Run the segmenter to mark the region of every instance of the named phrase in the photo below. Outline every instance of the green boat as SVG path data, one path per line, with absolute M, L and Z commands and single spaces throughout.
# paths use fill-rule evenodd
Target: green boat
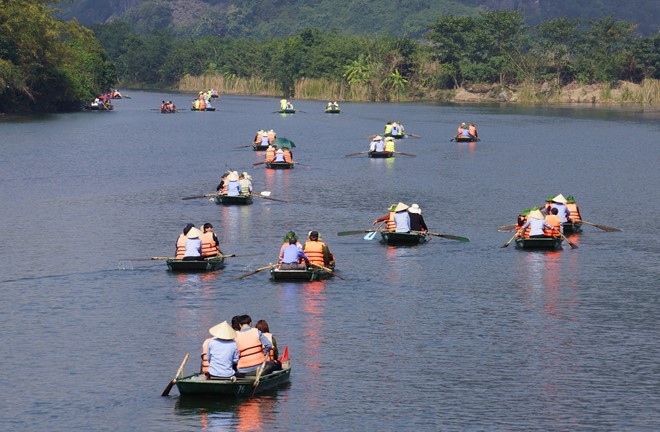
M 197 109 L 193 107 L 192 106 L 191 111 L 216 111 L 216 108 L 214 107 L 208 107 L 201 109 Z
M 189 261 L 180 259 L 169 259 L 166 261 L 169 271 L 183 273 L 197 273 L 214 271 L 224 267 L 224 263 L 225 257 L 221 255 L 220 256 L 216 256 L 197 261 L 193 260 Z
M 456 136 L 453 140 L 457 142 L 476 142 L 480 140 L 476 137 L 468 136 L 470 137 L 460 136 Z
M 296 110 L 294 109 L 282 109 L 278 111 L 278 113 L 283 114 L 292 114 L 296 113 Z
M 262 375 L 257 386 L 253 386 L 256 378 L 253 376 L 248 376 L 243 378 L 239 378 L 234 381 L 228 380 L 209 380 L 203 373 L 198 373 L 188 376 L 176 379 L 176 385 L 182 397 L 189 396 L 201 396 L 217 398 L 236 398 L 249 397 L 281 386 L 289 382 L 291 371 L 290 365 L 288 368 L 273 372 L 267 375 Z
M 428 234 L 421 232 L 402 232 L 384 231 L 380 231 L 381 237 L 382 242 L 388 245 L 414 245 L 418 244 L 423 243 L 430 240 L 430 236 Z
M 555 250 L 562 249 L 562 237 L 539 237 L 535 238 L 515 238 L 516 248 L 520 249 L 535 250 Z
M 338 109 L 325 109 L 325 113 L 334 114 L 338 114 L 340 113 L 340 109 L 336 108 Z
M 252 195 L 243 195 L 231 196 L 219 194 L 214 197 L 215 203 L 219 205 L 247 205 L 253 203 L 253 199 Z
M 371 158 L 390 158 L 394 157 L 395 153 L 394 152 L 386 151 L 379 152 L 377 151 L 369 151 L 368 153 L 368 157 Z
M 254 151 L 265 151 L 270 146 L 268 145 L 264 145 L 257 143 L 253 143 L 252 146 Z
M 566 223 L 562 223 L 563 233 L 566 234 L 574 233 L 578 233 L 582 232 L 582 222 L 564 222 Z
M 293 169 L 294 167 L 294 163 L 292 162 L 277 162 L 273 161 L 271 162 L 267 162 L 266 164 L 266 168 L 273 169 Z
M 309 267 L 306 269 L 280 269 L 274 266 L 270 271 L 271 279 L 274 281 L 314 281 L 328 279 L 333 276 L 332 272 L 325 270 L 321 268 Z

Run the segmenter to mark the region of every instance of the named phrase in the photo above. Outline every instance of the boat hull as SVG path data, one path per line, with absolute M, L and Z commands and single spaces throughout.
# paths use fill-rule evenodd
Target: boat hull
M 217 398 L 234 398 L 249 397 L 255 394 L 261 393 L 281 386 L 289 381 L 291 372 L 291 366 L 289 368 L 274 372 L 270 374 L 261 376 L 257 388 L 254 387 L 255 377 L 247 377 L 238 379 L 234 382 L 221 380 L 208 380 L 205 375 L 200 373 L 177 379 L 176 385 L 182 397 L 191 396 L 201 396 Z
M 384 152 L 371 151 L 369 152 L 368 153 L 368 157 L 371 158 L 390 158 L 394 157 L 395 152 L 382 151 Z
M 478 138 L 474 137 L 468 137 L 458 136 L 454 138 L 454 141 L 459 142 L 477 142 L 478 140 Z
M 263 151 L 267 150 L 268 146 L 269 145 L 253 144 L 252 146 L 254 151 Z
M 276 268 L 272 268 L 270 271 L 271 279 L 274 281 L 312 281 L 328 279 L 332 276 L 332 273 L 320 268 L 312 268 L 297 270 L 288 270 Z
M 295 114 L 296 112 L 296 110 L 294 109 L 285 110 L 287 109 L 283 110 L 279 110 L 278 113 L 283 114 Z
M 108 111 L 112 111 L 114 108 L 114 106 L 112 105 L 102 107 L 98 105 L 87 105 L 83 108 L 86 110 L 93 111 L 101 111 L 99 112 Z
M 201 109 L 191 108 L 191 111 L 216 111 L 216 108 L 212 107 L 211 108 L 207 108 Z
M 266 164 L 266 168 L 273 169 L 290 169 L 294 168 L 294 163 L 292 162 L 267 162 Z
M 248 205 L 253 203 L 253 197 L 250 195 L 240 195 L 236 196 L 220 195 L 216 195 L 214 198 L 215 203 L 219 205 Z
M 563 232 L 565 234 L 576 233 L 578 233 L 582 232 L 582 222 L 567 222 L 562 224 Z
M 388 245 L 414 245 L 426 242 L 430 239 L 429 235 L 425 233 L 413 233 L 381 231 L 381 241 Z
M 326 108 L 325 113 L 330 114 L 338 114 L 340 113 L 340 109 L 331 109 L 329 110 L 327 109 Z
M 562 237 L 542 237 L 540 238 L 516 238 L 516 248 L 520 249 L 533 250 L 557 250 L 562 248 Z
M 172 272 L 185 273 L 198 273 L 214 271 L 224 267 L 224 257 L 213 257 L 198 261 L 186 261 L 179 259 L 171 259 L 167 261 L 168 270 Z

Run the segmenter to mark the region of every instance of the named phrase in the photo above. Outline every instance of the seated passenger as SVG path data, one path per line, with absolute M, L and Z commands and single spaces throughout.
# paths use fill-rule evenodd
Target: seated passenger
M 198 229 L 192 226 L 186 235 L 185 248 L 185 255 L 183 258 L 184 261 L 197 261 L 205 259 L 201 256 L 202 247 L 202 243 L 200 237 L 202 232 Z
M 202 349 L 202 367 L 203 371 L 206 363 L 208 364 L 206 373 L 207 379 L 231 379 L 235 374 L 234 366 L 240 361 L 238 345 L 235 340 L 237 333 L 225 320 L 223 322 L 209 329 L 209 333 L 214 337 L 204 344 L 206 344 L 206 351 Z M 205 362 L 205 356 L 207 361 Z
M 303 250 L 307 256 L 311 264 L 314 264 L 318 266 L 334 267 L 334 258 L 327 245 L 321 240 L 318 231 L 311 231 L 305 244 Z
M 239 176 L 236 171 L 232 171 L 226 178 L 226 185 L 227 189 L 226 196 L 239 196 L 241 192 L 241 185 L 239 181 Z
M 410 217 L 408 211 L 409 206 L 401 202 L 399 202 L 394 210 L 395 213 L 394 216 L 395 232 L 410 232 Z
M 239 358 L 237 372 L 248 375 L 255 375 L 257 371 L 266 360 L 267 362 L 267 357 L 273 346 L 271 342 L 257 329 L 251 327 L 251 317 L 248 315 L 243 315 L 239 318 L 240 330 L 236 332 L 236 343 L 238 347 Z
M 535 210 L 530 213 L 526 222 L 521 228 L 521 233 L 523 233 L 523 236 L 527 237 L 526 229 L 530 226 L 529 238 L 536 238 L 545 237 L 544 228 L 552 230 L 553 227 L 545 221 L 543 216 L 540 210 Z
M 297 244 L 297 239 L 294 237 L 289 240 L 289 245 L 285 247 L 282 251 L 281 256 L 281 260 L 280 269 L 306 269 L 306 265 L 309 265 L 309 259 L 303 251 Z M 306 264 L 301 264 L 303 260 Z
M 247 172 L 243 172 L 239 177 L 239 183 L 241 187 L 240 191 L 241 195 L 251 195 L 252 193 L 252 186 L 251 177 Z
M 202 245 L 201 253 L 202 257 L 207 257 L 216 256 L 221 253 L 219 246 L 219 241 L 216 235 L 213 231 L 213 227 L 211 223 L 205 223 L 203 226 L 203 232 L 200 238 Z
M 282 369 L 282 366 L 278 359 L 279 355 L 279 351 L 277 346 L 277 342 L 274 336 L 270 332 L 269 326 L 266 320 L 259 320 L 256 324 L 256 328 L 271 342 L 273 346 L 268 355 L 268 361 L 265 366 L 263 373 L 264 375 L 273 371 Z
M 275 153 L 275 157 L 273 161 L 276 162 L 286 162 L 285 157 L 284 151 L 280 148 Z

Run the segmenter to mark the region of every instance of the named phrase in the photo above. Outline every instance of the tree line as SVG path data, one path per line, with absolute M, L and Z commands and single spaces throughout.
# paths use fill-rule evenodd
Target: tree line
M 55 19 L 49 0 L 0 0 L 0 112 L 42 112 L 76 110 L 110 87 L 117 79 L 113 65 L 107 58 L 104 50 L 92 31 L 72 21 L 65 22 Z
M 313 29 L 306 29 L 293 36 L 273 38 L 268 40 L 216 36 L 178 37 L 169 30 L 155 31 L 145 35 L 134 32 L 125 21 L 118 20 L 108 24 L 92 27 L 114 64 L 123 83 L 151 86 L 175 86 L 183 77 L 209 75 L 237 78 L 257 78 L 276 83 L 283 96 L 295 96 L 296 83 L 302 80 L 319 79 L 363 89 L 367 100 L 420 99 L 436 90 L 454 89 L 468 84 L 485 83 L 507 86 L 525 83 L 550 83 L 558 87 L 571 82 L 588 83 L 614 83 L 621 80 L 639 83 L 644 79 L 660 79 L 660 34 L 644 37 L 637 34 L 635 24 L 610 17 L 585 22 L 563 18 L 553 19 L 534 26 L 525 26 L 522 14 L 514 11 L 492 11 L 473 16 L 441 16 L 432 24 L 423 40 L 383 35 L 365 36 Z

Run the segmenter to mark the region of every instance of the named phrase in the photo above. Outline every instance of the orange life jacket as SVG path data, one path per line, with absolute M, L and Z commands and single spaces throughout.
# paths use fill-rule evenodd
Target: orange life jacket
M 176 249 L 175 258 L 177 259 L 181 259 L 185 256 L 186 244 L 186 236 L 182 234 L 181 234 L 177 240 L 176 245 Z
M 396 225 L 394 219 L 395 212 L 390 212 L 389 214 L 389 218 L 386 224 L 386 230 L 389 231 L 395 231 L 396 227 Z
M 531 230 L 531 226 L 528 226 L 525 230 L 524 234 L 523 235 L 524 238 L 529 238 L 530 236 Z
M 252 328 L 247 331 L 236 331 L 236 342 L 238 347 L 239 355 L 238 368 L 247 368 L 262 364 L 264 359 L 261 342 L 259 336 L 259 332 L 257 328 Z
M 268 132 L 267 134 L 269 143 L 272 143 L 275 139 L 276 137 L 274 132 Z
M 560 235 L 561 220 L 557 215 L 551 214 L 546 216 L 545 221 L 554 228 L 550 229 L 544 227 L 544 235 L 550 237 L 559 237 Z
M 469 132 L 473 137 L 477 137 L 477 132 L 476 127 L 472 126 L 469 126 Z
M 567 207 L 570 212 L 569 221 L 574 223 L 579 222 L 581 222 L 581 216 L 579 210 L 579 209 L 576 203 L 567 203 L 566 205 Z
M 309 259 L 310 263 L 318 265 L 325 266 L 326 264 L 324 258 L 323 247 L 326 245 L 320 241 L 314 241 L 308 240 L 304 246 L 304 251 Z
M 464 129 L 465 128 L 459 127 L 457 130 L 458 134 L 456 135 L 461 135 Z
M 286 149 L 282 151 L 284 151 L 284 156 L 285 162 L 290 163 L 292 162 L 292 156 L 291 152 L 287 149 Z
M 274 354 L 274 344 L 273 347 L 270 351 L 268 355 L 268 359 L 269 361 L 273 361 L 276 360 Z M 273 343 L 272 334 L 270 333 L 262 333 L 271 343 L 272 345 Z
M 215 242 L 213 238 L 213 232 L 206 232 L 208 233 L 203 233 L 200 237 L 202 244 L 201 257 L 215 256 L 219 253 L 219 249 Z
M 201 373 L 203 373 L 207 372 L 210 365 L 210 363 L 208 357 L 208 346 L 209 342 L 214 338 L 208 338 L 203 342 L 201 358 Z
M 275 156 L 275 150 L 274 148 L 270 148 L 266 150 L 265 161 L 266 162 L 270 162 L 274 160 Z

